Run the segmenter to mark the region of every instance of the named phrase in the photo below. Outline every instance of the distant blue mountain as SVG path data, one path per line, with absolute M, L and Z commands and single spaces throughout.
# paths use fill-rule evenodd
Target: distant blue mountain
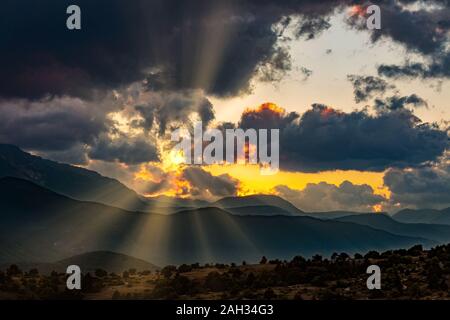
M 418 223 L 437 224 L 441 224 L 450 225 L 450 207 L 442 210 L 428 209 L 412 210 L 414 209 L 404 209 L 393 215 L 393 218 L 398 221 L 406 223 Z

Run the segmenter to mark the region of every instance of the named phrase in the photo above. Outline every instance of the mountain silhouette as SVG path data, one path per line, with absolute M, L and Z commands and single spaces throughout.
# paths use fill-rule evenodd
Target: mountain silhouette
M 246 196 L 240 196 L 226 197 L 219 200 L 210 205 L 213 206 L 225 209 L 243 207 L 268 206 L 277 207 L 283 210 L 292 214 L 303 214 L 303 211 L 302 211 L 289 202 L 278 196 L 274 195 L 250 195 Z
M 80 267 L 81 271 L 85 274 L 89 272 L 93 275 L 97 269 L 107 270 L 109 272 L 120 273 L 132 268 L 139 272 L 145 270 L 154 271 L 160 268 L 144 260 L 135 258 L 127 255 L 108 251 L 96 251 L 94 252 L 89 252 L 63 259 L 59 261 L 50 263 L 44 263 L 22 262 L 17 263 L 17 264 L 21 270 L 26 271 L 33 269 L 38 269 L 41 274 L 49 274 L 53 271 L 60 273 L 66 273 L 67 267 L 71 265 L 76 265 Z M 0 265 L 0 269 L 6 269 L 10 264 Z
M 286 259 L 296 255 L 310 256 L 316 254 L 329 255 L 334 252 L 365 252 L 371 250 L 384 250 L 409 247 L 419 243 L 428 246 L 436 244 L 434 241 L 417 237 L 405 237 L 357 224 L 299 216 L 240 216 L 232 215 L 220 208 L 210 207 L 183 211 L 170 215 L 165 215 L 128 211 L 118 208 L 96 203 L 79 201 L 53 192 L 29 181 L 15 178 L 2 178 L 0 184 L 0 262 L 23 261 L 32 261 L 41 262 L 56 261 L 68 256 L 94 251 L 113 251 L 137 257 L 160 265 L 201 262 L 223 262 L 258 261 L 262 255 L 275 258 Z
M 421 209 L 417 210 L 411 209 L 405 209 L 400 211 L 393 215 L 393 218 L 398 221 L 406 223 L 418 223 L 437 224 L 441 224 L 450 225 L 450 207 L 442 210 L 428 209 Z
M 450 226 L 434 224 L 414 223 L 402 223 L 397 221 L 385 214 L 372 213 L 368 214 L 347 216 L 336 219 L 337 221 L 357 223 L 357 224 L 366 225 L 377 229 L 386 231 L 394 234 L 406 236 L 415 236 L 430 239 L 442 243 L 446 243 L 450 242 Z
M 0 144 L 0 177 L 15 177 L 31 181 L 39 185 L 64 195 L 81 200 L 98 202 L 127 209 L 145 211 L 149 204 L 145 201 L 134 191 L 128 188 L 117 180 L 103 176 L 96 172 L 82 168 L 45 159 L 25 152 L 13 145 Z
M 254 206 L 250 206 L 236 207 L 226 208 L 226 211 L 235 215 L 258 215 L 265 216 L 282 215 L 286 215 L 290 216 L 294 214 L 286 210 L 276 206 L 262 205 L 259 206 L 255 205 Z

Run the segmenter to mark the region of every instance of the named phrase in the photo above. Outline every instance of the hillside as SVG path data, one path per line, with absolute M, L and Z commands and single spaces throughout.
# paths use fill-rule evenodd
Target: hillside
M 303 214 L 303 211 L 302 211 L 289 202 L 285 200 L 280 197 L 273 195 L 248 195 L 250 196 L 232 197 L 226 197 L 219 200 L 211 204 L 211 206 L 217 207 L 225 209 L 231 208 L 255 206 L 268 206 L 277 207 L 282 209 L 292 214 Z
M 444 225 L 417 223 L 401 223 L 384 214 L 378 214 L 372 213 L 370 214 L 348 216 L 336 219 L 337 221 L 357 223 L 358 224 L 370 226 L 377 229 L 386 231 L 394 234 L 406 236 L 416 236 L 429 239 L 443 243 L 450 243 L 450 226 Z
M 20 269 L 25 270 L 38 269 L 41 274 L 49 274 L 53 271 L 60 273 L 66 273 L 67 267 L 71 265 L 75 265 L 79 266 L 84 274 L 89 273 L 94 274 L 97 269 L 107 270 L 109 272 L 120 273 L 126 270 L 134 269 L 138 272 L 147 270 L 154 271 L 160 268 L 146 261 L 129 256 L 124 254 L 106 251 L 97 251 L 95 252 L 90 252 L 74 256 L 51 263 L 44 263 L 22 262 L 16 263 Z M 0 269 L 6 269 L 10 264 L 0 265 Z
M 145 211 L 148 205 L 145 201 L 140 198 L 134 191 L 128 188 L 117 180 L 105 177 L 93 171 L 78 167 L 60 163 L 38 157 L 25 152 L 15 146 L 11 145 L 0 144 L 0 177 L 14 177 L 31 181 L 39 185 L 64 195 L 81 200 L 98 202 L 131 210 L 138 210 Z
M 234 216 L 218 208 L 206 208 L 184 211 L 170 215 L 162 215 L 127 211 L 95 203 L 77 201 L 57 194 L 27 181 L 13 178 L 0 179 L 0 235 L 8 241 L 0 243 L 1 262 L 10 262 L 13 258 L 19 261 L 34 261 L 43 262 L 59 260 L 67 256 L 93 251 L 111 251 L 125 253 L 160 265 L 173 263 L 257 261 L 263 254 L 269 257 L 288 258 L 298 254 L 309 256 L 316 254 L 329 254 L 333 252 L 366 252 L 370 250 L 383 250 L 407 247 L 420 243 L 429 246 L 436 242 L 416 237 L 406 237 L 396 235 L 357 224 L 323 220 L 299 216 Z
M 260 206 L 248 206 L 240 207 L 226 208 L 226 211 L 235 215 L 258 215 L 263 216 L 284 215 L 288 215 L 288 216 L 292 215 L 292 213 L 279 207 L 266 205 L 262 205 Z
M 393 218 L 398 221 L 406 223 L 418 223 L 439 224 L 443 224 L 450 225 L 450 207 L 442 210 L 428 209 L 422 209 L 418 210 L 410 209 L 404 209 L 393 215 Z

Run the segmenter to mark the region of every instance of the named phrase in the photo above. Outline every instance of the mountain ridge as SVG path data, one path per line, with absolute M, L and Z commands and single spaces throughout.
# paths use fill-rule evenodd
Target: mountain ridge
M 317 254 L 330 254 L 335 251 L 342 252 L 364 252 L 372 250 L 382 250 L 413 246 L 418 243 L 429 247 L 437 242 L 416 237 L 399 236 L 365 226 L 342 222 L 323 220 L 298 215 L 294 216 L 235 216 L 220 208 L 210 207 L 182 211 L 171 215 L 164 215 L 129 211 L 101 204 L 79 201 L 62 196 L 26 180 L 12 178 L 0 180 L 0 233 L 3 240 L 0 244 L 0 258 L 4 262 L 13 260 L 32 261 L 55 261 L 67 256 L 93 251 L 108 251 L 119 252 L 155 263 L 159 265 L 204 262 L 258 261 L 263 256 L 287 259 L 299 254 L 306 256 Z

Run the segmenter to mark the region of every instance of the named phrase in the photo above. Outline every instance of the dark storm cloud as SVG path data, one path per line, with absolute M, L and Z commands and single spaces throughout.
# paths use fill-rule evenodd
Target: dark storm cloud
M 375 99 L 375 108 L 379 109 L 383 109 L 396 110 L 405 108 L 406 106 L 421 107 L 427 107 L 428 103 L 423 99 L 415 94 L 407 96 L 395 96 L 389 97 L 383 100 L 381 99 Z
M 61 150 L 39 151 L 32 150 L 38 155 L 46 159 L 53 159 L 51 160 L 64 163 L 68 163 L 76 165 L 88 165 L 89 161 L 87 153 L 88 146 L 80 143 L 78 143 L 67 149 Z
M 135 126 L 141 127 L 146 130 L 150 130 L 157 124 L 160 135 L 164 134 L 169 124 L 174 123 L 188 123 L 189 115 L 196 113 L 205 126 L 214 118 L 214 111 L 211 103 L 199 90 L 194 91 L 168 92 L 153 93 L 146 105 L 135 106 L 135 110 L 139 113 L 141 120 L 134 121 Z
M 401 66 L 395 65 L 382 65 L 378 67 L 378 73 L 381 75 L 392 78 L 445 78 L 450 77 L 450 54 L 449 53 L 445 54 L 440 54 L 436 56 L 431 58 L 433 62 L 426 64 L 428 63 L 409 63 Z
M 89 157 L 92 159 L 102 160 L 110 162 L 116 161 L 131 165 L 160 160 L 159 158 L 156 146 L 149 140 L 144 137 L 131 138 L 126 136 L 121 136 L 117 138 L 110 138 L 106 136 L 102 136 L 94 143 L 93 143 L 89 151 Z
M 379 1 L 381 6 L 382 16 L 382 29 L 370 31 L 374 42 L 387 37 L 398 43 L 403 44 L 408 51 L 418 53 L 425 57 L 426 62 L 407 62 L 403 65 L 387 65 L 383 64 L 379 66 L 378 73 L 384 76 L 397 78 L 404 77 L 439 78 L 450 76 L 450 57 L 448 49 L 449 41 L 448 33 L 450 29 L 450 6 L 448 1 L 431 1 L 423 2 L 429 6 L 426 8 L 421 7 L 417 10 L 411 10 L 411 8 L 401 6 L 393 1 Z M 399 1 L 405 4 L 421 3 L 418 1 Z M 431 6 L 436 3 L 438 6 Z
M 43 100 L 31 102 L 25 100 L 5 101 L 0 101 L 0 141 L 3 143 L 8 143 L 16 145 L 29 150 L 52 151 L 59 151 L 68 150 L 81 144 L 91 144 L 100 133 L 106 131 L 110 123 L 101 111 L 86 103 L 78 99 L 68 98 L 60 98 L 49 100 Z
M 211 174 L 198 167 L 189 167 L 183 170 L 182 177 L 190 183 L 191 187 L 190 193 L 194 196 L 219 197 L 232 196 L 237 194 L 238 185 L 238 181 L 230 176 L 226 174 L 218 176 L 214 176 Z
M 268 62 L 264 64 L 260 68 L 260 73 L 259 80 L 265 82 L 273 82 L 275 83 L 281 80 L 285 75 L 292 67 L 291 60 L 291 56 L 286 48 L 277 48 L 276 52 Z
M 0 96 L 38 98 L 44 95 L 69 95 L 87 98 L 111 88 L 115 89 L 146 78 L 148 87 L 153 90 L 204 89 L 206 93 L 221 96 L 229 96 L 251 91 L 251 81 L 257 74 L 262 81 L 278 81 L 291 67 L 290 58 L 285 45 L 286 38 L 276 26 L 281 24 L 284 29 L 291 24 L 297 37 L 312 39 L 329 27 L 328 18 L 340 7 L 365 1 L 339 0 L 314 1 L 310 0 L 263 0 L 225 1 L 135 0 L 131 1 L 111 0 L 42 1 L 18 0 L 3 2 L 0 14 L 2 31 L 0 45 L 0 67 L 2 74 L 0 81 Z M 388 36 L 414 50 L 427 54 L 441 52 L 448 27 L 448 8 L 433 12 L 422 10 L 413 13 L 403 9 L 392 1 L 382 1 L 383 11 L 383 30 L 373 32 L 374 40 Z M 65 25 L 67 16 L 66 9 L 71 4 L 78 4 L 82 10 L 82 29 L 78 31 L 68 31 Z
M 298 119 L 298 114 L 284 114 L 266 109 L 261 112 L 254 111 L 243 113 L 240 123 L 255 128 L 280 128 L 280 165 L 282 169 L 296 171 L 313 172 L 338 169 L 349 170 L 368 170 L 381 171 L 390 167 L 400 167 L 417 166 L 427 161 L 436 160 L 449 146 L 449 139 L 445 130 L 439 129 L 436 125 L 423 123 L 409 109 L 383 110 L 371 115 L 367 110 L 344 113 L 323 105 L 315 104 Z
M 348 1 L 329 0 L 318 3 L 309 0 L 299 1 L 219 1 L 137 0 L 131 1 L 111 0 L 90 1 L 86 0 L 68 1 L 43 0 L 38 3 L 32 0 L 4 1 L 0 15 L 2 31 L 0 46 L 0 67 L 2 74 L 0 81 L 0 96 L 38 98 L 46 94 L 92 97 L 95 92 L 118 87 L 147 78 L 149 89 L 204 89 L 209 93 L 221 96 L 233 95 L 250 90 L 250 81 L 262 66 L 270 66 L 273 73 L 283 72 L 290 67 L 288 57 L 278 44 L 278 34 L 274 26 L 287 16 L 294 15 L 301 16 L 303 23 L 299 30 L 300 35 L 307 32 L 309 38 L 323 29 L 321 18 L 331 14 L 337 5 Z M 66 8 L 72 4 L 80 5 L 82 15 L 82 30 L 70 32 L 66 27 Z M 217 63 L 213 66 L 207 62 L 214 55 Z M 198 76 L 203 72 L 212 71 L 210 77 Z M 207 66 L 216 70 L 204 70 Z
M 320 17 L 310 18 L 311 19 L 301 20 L 299 23 L 298 28 L 295 34 L 297 38 L 305 38 L 309 40 L 313 39 L 320 34 L 325 30 L 329 29 L 331 26 L 327 18 Z
M 292 123 L 299 118 L 299 114 L 295 112 L 291 112 L 287 113 L 285 111 L 274 104 L 270 103 L 262 104 L 258 109 L 249 109 L 244 111 L 239 122 L 238 127 L 245 129 L 251 128 L 258 129 L 271 129 L 284 128 L 288 126 Z
M 422 8 L 418 10 L 412 10 L 401 6 L 392 1 L 385 1 L 385 4 L 381 4 L 382 26 L 380 30 L 373 30 L 372 37 L 373 41 L 377 41 L 383 37 L 390 37 L 395 41 L 406 46 L 407 49 L 421 53 L 426 55 L 439 52 L 444 48 L 445 44 L 448 40 L 446 33 L 449 29 L 448 21 L 450 21 L 450 8 L 445 6 L 433 9 L 429 8 Z M 413 3 L 418 3 L 418 0 Z
M 295 190 L 281 185 L 276 187 L 275 190 L 279 195 L 292 203 L 302 210 L 309 212 L 343 210 L 363 212 L 371 212 L 374 205 L 380 204 L 387 199 L 383 197 L 375 194 L 373 188 L 368 185 L 355 185 L 348 181 L 345 181 L 338 186 L 324 182 L 316 184 L 310 183 L 302 190 Z
M 354 88 L 354 92 L 355 100 L 358 103 L 366 101 L 371 98 L 376 94 L 383 94 L 389 89 L 393 88 L 393 86 L 388 84 L 385 80 L 377 77 L 369 76 L 348 75 L 347 78 L 352 84 Z
M 437 164 L 418 168 L 405 170 L 397 169 L 389 169 L 385 175 L 384 180 L 385 185 L 391 190 L 391 201 L 393 205 L 398 203 L 402 207 L 425 208 L 434 208 L 441 209 L 450 206 L 450 165 L 448 160 L 444 160 Z

